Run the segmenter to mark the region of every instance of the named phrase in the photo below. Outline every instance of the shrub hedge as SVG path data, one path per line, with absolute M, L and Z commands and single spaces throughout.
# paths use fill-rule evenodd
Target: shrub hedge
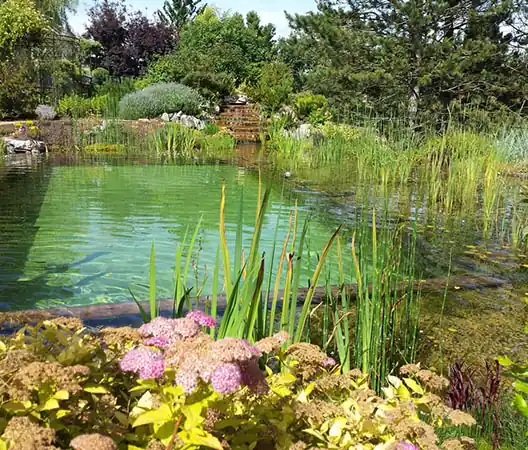
M 176 83 L 158 83 L 149 86 L 139 91 L 127 95 L 122 98 L 119 104 L 119 115 L 122 119 L 133 120 L 144 118 L 154 118 L 159 116 L 164 113 L 182 112 L 190 115 L 199 116 L 202 111 L 202 106 L 205 102 L 202 96 L 195 90 L 187 86 Z

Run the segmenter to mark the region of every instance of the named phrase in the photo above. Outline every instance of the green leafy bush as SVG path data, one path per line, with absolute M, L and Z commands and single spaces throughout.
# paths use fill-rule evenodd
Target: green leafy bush
M 295 98 L 294 106 L 297 115 L 301 120 L 306 121 L 314 125 L 322 124 L 329 120 L 330 116 L 328 108 L 328 103 L 326 97 L 322 95 L 317 95 L 310 92 L 299 93 Z
M 11 118 L 15 118 L 33 116 L 36 107 L 39 103 L 39 92 L 37 87 L 30 75 L 30 69 L 23 64 L 19 65 L 9 61 L 0 62 L 0 119 Z
M 83 97 L 77 94 L 71 94 L 73 95 L 68 95 L 62 98 L 59 102 L 57 110 L 58 114 L 63 117 L 79 118 L 83 118 L 88 116 L 92 111 L 92 103 L 91 99 Z
M 215 124 L 210 122 L 207 122 L 203 130 L 203 133 L 206 135 L 214 135 L 220 132 L 220 128 Z
M 95 68 L 92 72 L 91 77 L 92 75 L 92 83 L 98 86 L 102 85 L 108 81 L 110 77 L 109 71 L 105 68 L 99 67 L 100 68 Z
M 255 85 L 247 85 L 243 88 L 253 100 L 260 103 L 263 108 L 270 113 L 278 111 L 284 105 L 288 103 L 293 92 L 293 86 L 294 80 L 291 70 L 288 65 L 280 62 L 272 62 L 263 65 L 261 71 L 258 81 Z
M 288 334 L 280 333 L 252 344 L 242 339 L 228 338 L 216 340 L 202 330 L 215 326 L 214 318 L 194 310 L 182 319 L 157 318 L 139 328 L 106 328 L 93 333 L 76 318 L 60 318 L 41 322 L 35 327 L 26 326 L 14 335 L 0 341 L 0 448 L 39 448 L 112 449 L 169 449 L 174 447 L 191 449 L 254 448 L 302 449 L 311 448 L 376 449 L 454 449 L 464 438 L 439 444 L 434 427 L 475 424 L 471 415 L 445 407 L 441 396 L 447 381 L 415 365 L 402 368 L 403 379 L 390 376 L 382 398 L 369 388 L 367 376 L 356 369 L 344 376 L 334 361 L 312 344 L 303 343 L 287 346 Z M 274 371 L 265 361 L 273 361 Z
M 100 95 L 90 98 L 90 111 L 95 115 L 99 117 L 104 116 L 108 109 L 110 100 L 110 94 L 103 94 L 105 95 Z
M 169 113 L 182 111 L 183 113 L 197 116 L 201 114 L 204 101 L 203 97 L 196 91 L 190 87 L 175 83 L 159 83 L 146 87 L 140 91 L 128 94 L 122 98 L 119 104 L 119 116 L 124 119 L 133 120 L 143 118 L 154 118 L 159 116 L 165 112 Z
M 224 73 L 198 72 L 190 72 L 182 79 L 182 83 L 197 90 L 202 95 L 206 98 L 215 100 L 228 95 L 235 90 L 235 81 L 233 76 Z
M 17 46 L 22 44 L 25 40 L 29 40 L 42 32 L 47 24 L 45 17 L 39 12 L 34 3 L 30 1 L 10 0 L 6 0 L 0 3 L 0 57 L 6 57 L 10 56 L 14 53 Z

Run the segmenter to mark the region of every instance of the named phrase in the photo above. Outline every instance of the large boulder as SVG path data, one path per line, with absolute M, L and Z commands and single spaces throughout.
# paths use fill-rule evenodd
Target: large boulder
M 301 124 L 298 128 L 294 130 L 289 133 L 292 138 L 300 140 L 302 139 L 306 139 L 310 138 L 313 134 L 313 128 L 311 124 Z
M 8 154 L 21 153 L 29 153 L 38 154 L 46 151 L 46 146 L 44 142 L 30 139 L 26 140 L 8 138 L 4 138 L 5 147 Z
M 166 117 L 162 116 L 162 120 L 180 124 L 183 126 L 199 130 L 203 130 L 206 126 L 206 122 L 191 115 L 187 115 L 180 111 L 180 112 L 173 114 L 167 114 Z M 167 117 L 169 120 L 166 120 Z

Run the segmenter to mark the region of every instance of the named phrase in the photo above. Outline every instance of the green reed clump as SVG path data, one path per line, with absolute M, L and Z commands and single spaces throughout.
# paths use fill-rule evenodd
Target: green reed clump
M 210 333 L 217 338 L 232 337 L 253 341 L 268 337 L 281 330 L 288 331 L 291 343 L 314 341 L 314 331 L 321 332 L 324 349 L 334 355 L 345 371 L 357 366 L 370 375 L 376 389 L 398 364 L 411 362 L 415 359 L 419 297 L 415 292 L 414 257 L 415 230 L 408 232 L 402 227 L 394 228 L 385 212 L 382 222 L 376 219 L 376 213 L 358 215 L 350 248 L 351 257 L 345 257 L 344 234 L 339 226 L 319 253 L 314 253 L 309 244 L 309 218 L 301 223 L 296 207 L 289 212 L 287 234 L 281 243 L 275 235 L 270 260 L 261 247 L 261 235 L 271 191 L 259 189 L 259 197 L 250 248 L 243 247 L 243 233 L 246 226 L 242 220 L 243 200 L 239 201 L 240 213 L 233 246 L 228 243 L 225 222 L 226 194 L 223 186 L 219 210 L 219 243 L 215 266 L 205 275 L 203 284 L 190 278 L 190 263 L 194 261 L 195 245 L 200 226 L 199 222 L 192 234 L 188 233 L 177 249 L 174 282 L 173 316 L 182 316 L 185 310 L 202 309 L 216 318 L 219 326 Z M 150 317 L 160 310 L 155 298 L 154 250 L 151 259 Z M 323 330 L 312 330 L 312 316 L 319 310 L 323 311 Z M 212 279 L 212 294 L 207 298 L 201 297 L 206 278 Z M 333 270 L 330 265 L 331 254 L 337 264 L 337 286 L 333 285 L 335 277 L 325 275 Z M 306 266 L 310 268 L 309 284 L 304 288 L 301 273 Z M 142 311 L 144 318 L 148 319 L 147 311 Z
M 197 145 L 197 141 L 198 133 L 194 130 L 179 124 L 171 123 L 158 128 L 152 136 L 152 146 L 156 154 L 163 154 L 174 157 L 191 157 Z

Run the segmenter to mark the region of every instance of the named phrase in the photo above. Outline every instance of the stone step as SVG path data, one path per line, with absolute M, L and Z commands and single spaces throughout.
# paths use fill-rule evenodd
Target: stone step
M 221 119 L 216 121 L 216 124 L 221 127 L 221 126 L 232 127 L 251 127 L 260 128 L 260 122 L 256 120 L 231 120 Z

